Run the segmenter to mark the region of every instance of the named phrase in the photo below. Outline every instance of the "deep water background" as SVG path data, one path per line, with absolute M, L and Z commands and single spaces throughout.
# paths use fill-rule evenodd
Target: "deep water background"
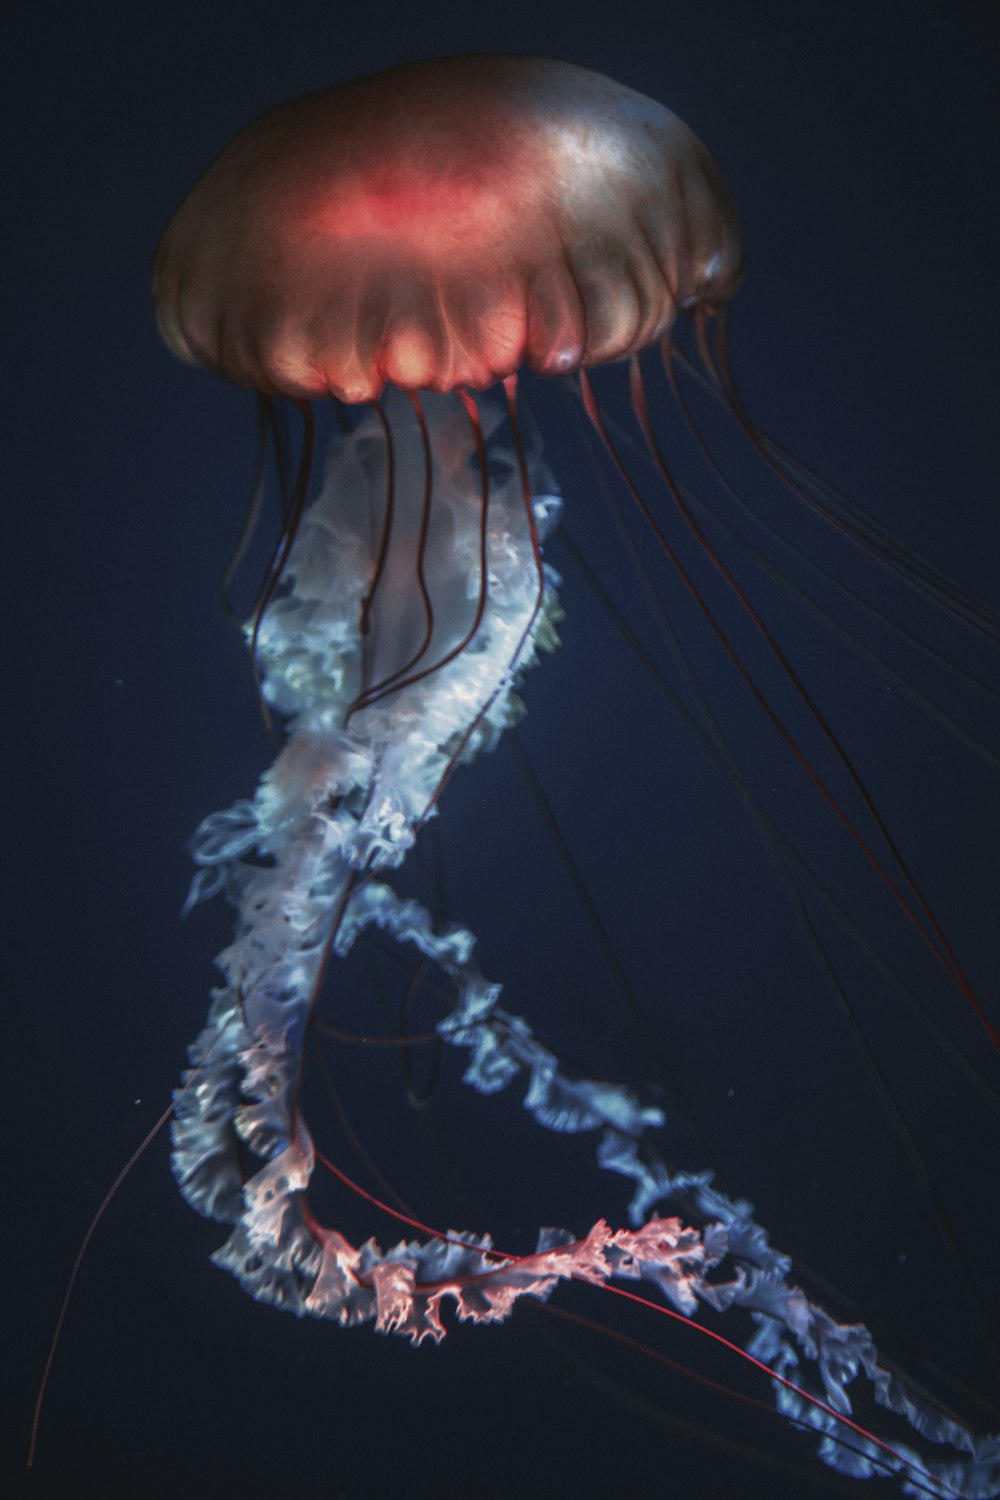
M 711 148 L 742 211 L 749 259 L 730 322 L 737 372 L 754 417 L 804 460 L 981 597 L 997 604 L 997 38 L 995 7 L 970 3 L 639 3 L 511 6 L 208 3 L 13 7 L 5 51 L 6 529 L 7 798 L 4 1041 L 4 1490 L 43 1497 L 263 1494 L 361 1500 L 393 1494 L 580 1497 L 642 1489 L 688 1498 L 857 1494 L 815 1460 L 811 1439 L 608 1340 L 522 1307 L 503 1329 L 457 1329 L 437 1351 L 294 1319 L 256 1306 L 206 1258 L 223 1236 L 179 1200 L 161 1135 L 112 1203 L 85 1261 L 50 1384 L 36 1470 L 23 1471 L 32 1401 L 68 1270 L 93 1209 L 165 1104 L 202 1017 L 231 916 L 220 904 L 177 922 L 191 871 L 184 844 L 203 815 L 249 793 L 269 757 L 239 633 L 219 615 L 215 593 L 251 484 L 254 414 L 251 398 L 174 361 L 160 345 L 149 308 L 149 263 L 169 215 L 217 151 L 259 112 L 295 94 L 426 55 L 487 49 L 564 56 L 669 103 Z M 680 1089 L 696 1126 L 674 1123 L 663 1144 L 674 1159 L 716 1165 L 839 1318 L 868 1320 L 902 1369 L 980 1422 L 997 1387 L 984 1347 L 997 1344 L 998 1120 L 909 1011 L 834 937 L 845 983 L 980 1285 L 978 1302 L 946 1251 L 931 1208 L 744 817 L 646 681 L 558 540 L 550 555 L 565 574 L 563 648 L 526 680 L 522 741 L 668 1063 L 668 1082 L 603 966 L 509 746 L 454 778 L 441 807 L 440 850 L 449 915 L 481 932 L 480 965 L 544 1039 L 592 1073 L 632 1080 L 652 1102 Z M 762 583 L 758 597 L 849 746 L 987 1004 L 996 1012 L 999 781 Z M 583 1229 L 600 1213 L 621 1223 L 628 1193 L 593 1167 L 593 1142 L 538 1132 L 512 1094 L 485 1102 L 462 1088 L 450 1058 L 429 1128 L 406 1107 L 398 1059 L 336 1055 L 346 1103 L 365 1146 L 422 1216 L 526 1248 L 539 1221 Z M 998 1059 L 691 624 L 680 622 L 759 793 L 970 1061 L 996 1087 Z M 612 543 L 602 496 L 563 391 L 536 387 L 531 397 L 567 501 L 567 526 L 659 659 L 667 654 Z M 893 617 L 985 671 L 988 657 L 787 504 L 723 434 L 744 493 Z M 615 1326 L 707 1378 L 770 1401 L 765 1382 L 691 1332 L 573 1287 L 557 1303 Z M 996 715 L 921 656 L 890 645 L 894 659 L 998 745 Z M 387 1242 L 393 1229 L 323 1190 L 326 1217 Z M 358 1165 L 319 1106 L 317 1133 L 350 1171 Z M 368 996 L 358 967 L 347 1000 L 361 1018 Z

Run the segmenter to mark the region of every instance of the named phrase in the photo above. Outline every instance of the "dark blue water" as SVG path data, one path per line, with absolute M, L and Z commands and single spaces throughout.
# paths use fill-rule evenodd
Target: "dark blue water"
M 159 345 L 149 309 L 149 263 L 166 219 L 215 152 L 260 110 L 303 91 L 423 55 L 489 49 L 555 54 L 611 74 L 674 107 L 712 149 L 742 210 L 749 258 L 730 324 L 738 378 L 756 420 L 882 523 L 996 605 L 995 35 L 977 4 L 760 5 L 566 7 L 542 1 L 523 16 L 442 3 L 431 12 L 221 4 L 86 15 L 69 6 L 19 16 L 6 167 L 18 192 L 4 241 L 11 260 L 7 640 L 8 874 L 5 1279 L 10 1316 L 3 1462 L 25 1493 L 64 1497 L 154 1494 L 378 1497 L 398 1493 L 582 1496 L 654 1485 L 683 1497 L 846 1495 L 858 1488 L 817 1463 L 811 1439 L 616 1344 L 523 1307 L 503 1329 L 458 1329 L 435 1351 L 259 1309 L 206 1259 L 223 1237 L 176 1195 L 162 1138 L 130 1177 L 101 1226 L 80 1279 L 49 1393 L 36 1473 L 20 1473 L 33 1394 L 67 1272 L 89 1218 L 116 1171 L 165 1105 L 203 1015 L 230 916 L 220 904 L 177 923 L 190 872 L 183 845 L 202 815 L 250 793 L 269 756 L 239 635 L 218 613 L 214 594 L 251 482 L 254 416 L 251 399 L 173 361 Z M 522 742 L 655 1037 L 652 1049 L 599 955 L 510 747 L 456 776 L 442 805 L 440 849 L 449 914 L 481 934 L 480 964 L 546 1041 L 591 1074 L 629 1079 L 672 1113 L 665 1154 L 717 1169 L 728 1191 L 745 1197 L 838 1319 L 866 1319 L 900 1368 L 956 1411 L 983 1423 L 996 1386 L 997 1115 L 947 1053 L 950 1042 L 995 1089 L 998 1061 L 964 1007 L 683 609 L 678 624 L 759 797 L 947 1035 L 931 1033 L 821 911 L 817 917 L 868 1043 L 924 1160 L 933 1195 L 921 1181 L 739 804 L 652 686 L 560 539 L 550 554 L 565 576 L 564 647 L 526 680 Z M 996 1010 L 998 776 L 813 624 L 800 605 L 765 579 L 754 593 L 848 747 L 985 1002 Z M 422 1217 L 527 1246 L 538 1223 L 623 1222 L 627 1190 L 594 1168 L 590 1142 L 539 1133 L 511 1095 L 483 1101 L 462 1088 L 451 1058 L 428 1124 L 407 1109 L 398 1058 L 356 1077 L 348 1056 L 343 1081 L 357 1134 Z M 907 629 L 997 681 L 996 662 L 974 640 L 795 510 L 721 428 L 715 437 L 749 501 Z M 567 529 L 659 662 L 668 655 L 624 561 L 563 392 L 529 392 L 567 501 Z M 696 1372 L 771 1402 L 766 1383 L 686 1330 L 574 1287 L 558 1304 L 614 1325 Z M 850 609 L 851 628 L 997 749 L 997 720 L 983 696 Z M 720 606 L 755 668 L 768 669 L 736 611 Z M 349 1203 L 342 1211 L 354 1234 L 393 1235 Z M 838 794 L 847 787 L 821 745 L 809 740 Z M 798 570 L 797 585 L 827 605 L 826 588 Z M 951 1220 L 965 1265 L 946 1247 L 940 1217 Z M 655 562 L 656 587 L 672 604 L 676 586 Z M 323 1121 L 348 1171 L 357 1162 Z

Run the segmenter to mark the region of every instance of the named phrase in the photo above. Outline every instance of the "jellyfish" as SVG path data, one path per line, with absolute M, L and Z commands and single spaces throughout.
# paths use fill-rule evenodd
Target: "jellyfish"
M 651 1298 L 683 1320 L 704 1309 L 741 1315 L 745 1354 L 768 1373 L 780 1413 L 820 1436 L 820 1458 L 848 1476 L 898 1475 L 907 1494 L 986 1496 L 1000 1493 L 1000 1437 L 982 1437 L 906 1384 L 861 1322 L 839 1322 L 802 1288 L 747 1201 L 724 1192 L 709 1170 L 670 1165 L 657 1142 L 667 1116 L 628 1084 L 585 1073 L 546 1041 L 544 1012 L 527 1018 L 507 1007 L 501 982 L 480 967 L 473 930 L 408 891 L 405 872 L 444 808 L 453 774 L 498 746 L 519 719 L 531 680 L 559 644 L 561 578 L 544 554 L 565 507 L 519 384 L 522 370 L 568 381 L 615 479 L 774 734 L 995 1044 L 997 1035 L 881 814 L 788 655 L 711 540 L 657 425 L 644 351 L 659 351 L 665 395 L 719 486 L 733 489 L 691 409 L 695 400 L 715 401 L 768 470 L 796 495 L 936 595 L 947 585 L 836 500 L 749 420 L 730 373 L 723 313 L 742 276 L 739 219 L 717 166 L 679 118 L 630 89 L 570 64 L 524 57 L 482 56 L 419 63 L 301 98 L 267 113 L 226 148 L 174 216 L 157 254 L 154 289 L 159 327 L 173 353 L 260 394 L 263 426 L 288 461 L 275 401 L 291 401 L 303 421 L 298 475 L 286 488 L 284 528 L 247 631 L 264 710 L 284 724 L 284 743 L 253 795 L 204 820 L 196 833 L 190 907 L 223 892 L 238 914 L 233 941 L 216 960 L 223 978 L 175 1099 L 173 1167 L 184 1198 L 231 1230 L 214 1257 L 258 1302 L 434 1344 L 457 1322 L 499 1323 L 524 1296 L 543 1302 L 568 1279 Z M 519 1086 L 529 1115 L 548 1131 L 596 1136 L 598 1165 L 628 1184 L 627 1224 L 542 1228 L 533 1250 L 515 1255 L 481 1231 L 441 1229 L 358 1183 L 317 1144 L 306 1117 L 305 1062 L 323 1033 L 344 1040 L 343 1005 L 321 1006 L 321 997 L 340 990 L 362 937 L 397 958 L 437 995 L 436 1043 L 462 1055 L 463 1081 L 482 1096 Z M 795 711 L 776 708 L 648 496 L 653 481 L 666 492 L 687 535 L 783 677 Z M 325 1224 L 315 1204 L 317 1169 L 415 1234 L 386 1248 Z M 634 432 L 597 397 L 591 370 L 626 362 Z M 340 418 L 319 496 L 309 500 L 316 401 Z M 722 728 L 696 713 L 692 725 L 743 798 L 748 795 Z M 882 1437 L 851 1414 L 859 1386 L 913 1433 Z M 675 350 L 674 324 L 687 314 L 702 359 L 700 377 Z M 820 775 L 795 720 L 831 749 L 838 776 Z M 762 806 L 750 811 L 786 872 L 793 860 Z M 695 398 L 683 394 L 678 372 L 702 384 Z

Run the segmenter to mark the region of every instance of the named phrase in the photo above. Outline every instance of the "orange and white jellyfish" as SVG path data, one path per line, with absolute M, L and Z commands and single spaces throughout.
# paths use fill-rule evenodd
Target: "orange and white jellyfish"
M 578 1076 L 545 1043 L 542 1024 L 511 1013 L 474 959 L 474 936 L 389 883 L 438 809 L 451 772 L 495 744 L 520 710 L 514 686 L 557 638 L 559 580 L 542 553 L 563 504 L 534 437 L 525 442 L 517 388 L 519 371 L 576 378 L 587 415 L 656 541 L 771 727 L 992 1036 L 990 1023 L 852 764 L 773 634 L 706 536 L 657 436 L 640 355 L 655 346 L 677 391 L 671 331 L 680 313 L 692 316 L 709 383 L 766 462 L 813 504 L 817 495 L 745 416 L 710 321 L 736 290 L 743 260 L 737 215 L 717 167 L 687 127 L 663 107 L 601 76 L 552 60 L 486 56 L 420 63 L 296 100 L 265 115 L 229 145 L 177 212 L 156 257 L 156 309 L 162 334 L 175 353 L 273 401 L 291 397 L 304 416 L 303 458 L 280 545 L 249 631 L 264 699 L 286 722 L 286 742 L 253 797 L 205 820 L 196 836 L 192 903 L 222 890 L 238 912 L 235 939 L 218 959 L 223 978 L 175 1104 L 174 1168 L 183 1193 L 198 1210 L 233 1226 L 216 1257 L 256 1299 L 298 1312 L 439 1341 L 450 1302 L 461 1320 L 499 1321 L 523 1294 L 546 1298 L 559 1280 L 649 1282 L 686 1318 L 701 1304 L 750 1314 L 746 1351 L 770 1370 L 781 1411 L 822 1434 L 822 1458 L 851 1476 L 898 1472 L 909 1494 L 1000 1494 L 1000 1445 L 934 1408 L 882 1362 L 866 1327 L 838 1323 L 800 1289 L 748 1205 L 717 1190 L 710 1174 L 667 1167 L 654 1142 L 664 1114 L 624 1085 Z M 345 959 L 365 931 L 416 957 L 421 974 L 436 970 L 443 1002 L 436 1036 L 466 1053 L 465 1082 L 487 1094 L 522 1079 L 527 1109 L 551 1130 L 597 1132 L 600 1165 L 631 1180 L 630 1227 L 543 1231 L 533 1254 L 509 1256 L 481 1235 L 433 1231 L 385 1250 L 322 1224 L 309 1196 L 318 1159 L 348 1188 L 351 1181 L 317 1149 L 304 1115 L 303 1073 L 332 959 Z M 649 504 L 586 372 L 626 359 L 637 432 L 684 529 L 720 578 L 862 801 L 866 833 L 771 704 Z M 334 447 L 320 496 L 307 506 L 314 400 L 362 410 Z M 877 1438 L 851 1420 L 850 1386 L 856 1379 L 928 1441 L 922 1448 Z M 871 550 L 892 553 L 883 537 L 867 534 Z

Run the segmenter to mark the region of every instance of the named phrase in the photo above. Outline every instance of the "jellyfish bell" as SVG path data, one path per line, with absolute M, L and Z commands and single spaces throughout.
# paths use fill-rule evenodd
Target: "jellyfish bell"
M 386 383 L 407 390 L 485 389 L 524 367 L 550 375 L 624 358 L 661 338 L 682 308 L 725 303 L 740 279 L 741 247 L 736 212 L 720 174 L 701 144 L 675 115 L 642 95 L 580 67 L 543 59 L 483 55 L 423 62 L 307 96 L 269 112 L 235 139 L 190 194 L 165 234 L 156 259 L 155 292 L 159 328 L 173 352 L 254 390 L 311 399 L 331 394 L 350 404 L 375 400 Z
M 517 372 L 578 376 L 586 413 L 651 534 L 773 725 L 960 990 L 964 981 L 922 896 L 813 771 L 678 556 L 594 396 L 587 369 L 628 359 L 636 424 L 656 474 L 711 567 L 719 572 L 823 732 L 827 728 L 751 602 L 721 564 L 672 474 L 652 420 L 639 354 L 659 343 L 672 385 L 671 330 L 680 311 L 693 313 L 710 384 L 768 463 L 801 490 L 801 479 L 745 420 L 720 344 L 709 350 L 705 326 L 737 288 L 742 258 L 737 218 L 720 174 L 690 130 L 660 105 L 579 67 L 532 58 L 475 57 L 420 63 L 309 96 L 274 110 L 234 140 L 180 208 L 156 255 L 155 292 L 159 326 L 173 352 L 263 396 L 293 398 L 304 416 L 303 462 L 285 534 L 250 630 L 263 696 L 287 722 L 287 741 L 253 797 L 205 820 L 195 836 L 193 903 L 223 891 L 238 913 L 234 941 L 217 960 L 223 977 L 175 1104 L 174 1169 L 184 1195 L 202 1212 L 232 1226 L 217 1259 L 259 1301 L 348 1324 L 367 1321 L 419 1343 L 444 1337 L 446 1305 L 463 1321 L 499 1322 L 525 1294 L 544 1300 L 567 1278 L 599 1285 L 649 1283 L 679 1315 L 738 1307 L 752 1315 L 746 1351 L 769 1371 L 782 1413 L 822 1434 L 824 1460 L 855 1476 L 894 1472 L 926 1493 L 986 1495 L 1000 1491 L 999 1449 L 919 1397 L 883 1362 L 865 1325 L 838 1323 L 804 1293 L 746 1202 L 723 1194 L 708 1172 L 668 1166 L 655 1145 L 664 1112 L 628 1088 L 565 1065 L 546 1042 L 544 1013 L 525 1019 L 508 1009 L 499 983 L 480 969 L 472 930 L 438 916 L 392 881 L 441 803 L 454 769 L 497 744 L 518 715 L 515 687 L 557 640 L 559 579 L 542 552 L 561 506 L 536 438 L 522 436 Z M 539 1126 L 597 1135 L 599 1165 L 631 1184 L 630 1226 L 545 1230 L 531 1254 L 511 1255 L 480 1234 L 440 1232 L 396 1210 L 423 1239 L 357 1246 L 315 1213 L 309 1193 L 318 1162 L 345 1187 L 357 1186 L 315 1143 L 304 1114 L 302 1065 L 320 1030 L 319 998 L 330 967 L 370 936 L 439 975 L 438 1039 L 462 1055 L 465 1082 L 484 1095 L 518 1084 Z M 307 509 L 312 400 L 327 397 L 363 410 L 334 446 L 321 494 Z M 855 1379 L 948 1456 L 875 1437 L 849 1416 Z M 710 747 L 730 772 L 724 744 L 709 734 Z

